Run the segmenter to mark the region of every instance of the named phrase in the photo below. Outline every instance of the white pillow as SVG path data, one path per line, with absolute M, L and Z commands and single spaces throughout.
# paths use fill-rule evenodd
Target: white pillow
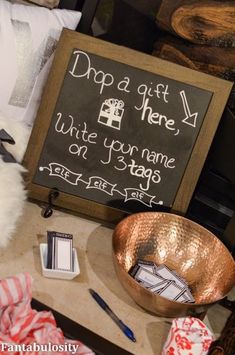
M 32 3 L 34 3 L 38 5 L 43 6 L 50 8 L 53 8 L 58 6 L 59 2 L 59 0 L 9 0 L 13 3 L 19 3 L 23 4 L 32 5 Z
M 0 0 L 0 110 L 4 116 L 18 121 L 22 121 L 29 125 L 33 124 L 40 101 L 41 96 L 52 62 L 53 53 L 63 27 L 71 29 L 75 29 L 80 21 L 81 13 L 77 11 L 65 10 L 58 9 L 50 10 L 45 8 L 18 4 L 12 4 L 5 0 Z
M 53 9 L 53 7 L 57 7 L 58 6 L 60 1 L 58 0 L 10 0 L 11 2 L 16 3 L 30 5 L 33 3 L 37 5 L 48 7 L 51 9 Z

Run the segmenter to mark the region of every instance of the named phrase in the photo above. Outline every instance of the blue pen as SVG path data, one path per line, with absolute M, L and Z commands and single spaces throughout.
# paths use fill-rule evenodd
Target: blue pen
M 130 328 L 127 327 L 116 315 L 110 308 L 106 303 L 94 290 L 90 289 L 89 290 L 89 291 L 92 296 L 103 310 L 107 313 L 118 326 L 127 337 L 134 342 L 136 342 L 135 336 L 134 335 Z

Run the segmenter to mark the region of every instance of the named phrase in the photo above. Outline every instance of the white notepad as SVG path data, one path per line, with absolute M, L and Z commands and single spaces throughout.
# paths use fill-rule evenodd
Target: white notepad
M 72 258 L 72 239 L 63 238 L 58 236 L 55 240 L 55 269 L 60 270 L 69 271 L 73 271 Z

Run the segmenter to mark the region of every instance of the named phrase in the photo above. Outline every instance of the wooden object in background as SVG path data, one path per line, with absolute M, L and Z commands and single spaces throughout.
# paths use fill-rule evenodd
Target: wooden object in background
M 235 77 L 235 48 L 226 48 L 212 47 L 188 43 L 184 40 L 175 37 L 171 35 L 164 35 L 158 39 L 154 46 L 153 55 L 157 56 L 163 59 L 168 60 L 181 65 L 213 75 L 220 77 L 227 80 L 234 81 Z
M 216 1 L 206 1 L 204 2 L 198 1 L 198 3 L 183 6 L 177 9 L 172 16 L 171 21 L 172 28 L 179 36 L 188 40 L 194 43 L 209 44 L 209 45 L 225 47 L 233 47 L 235 44 L 235 19 L 234 12 L 235 2 L 225 2 L 219 3 Z
M 210 47 L 185 43 L 184 41 L 173 37 L 167 36 L 168 40 L 164 39 L 163 41 L 159 40 L 156 44 L 152 55 L 180 65 L 212 75 L 231 81 L 235 81 L 235 48 L 226 48 Z M 228 105 L 234 113 L 235 111 L 235 86 L 233 86 L 228 102 Z M 170 41 L 169 38 L 173 38 Z
M 235 69 L 235 48 L 225 48 L 209 46 L 196 44 L 191 43 L 183 39 L 174 36 L 170 34 L 165 33 L 160 35 L 154 45 L 154 49 L 159 52 L 164 43 L 173 46 L 183 53 L 186 56 L 192 60 L 196 60 L 197 62 L 201 62 L 207 64 L 212 64 L 226 67 L 231 69 Z
M 156 50 L 152 53 L 155 55 L 160 57 L 160 58 L 168 60 L 174 63 L 182 65 L 189 68 L 197 70 L 198 69 L 196 65 L 191 61 L 189 57 L 188 57 L 178 49 L 174 46 L 169 44 L 162 44 L 160 51 L 158 53 Z
M 195 0 L 174 0 L 176 1 L 168 0 L 162 0 L 161 5 L 156 15 L 156 20 L 158 27 L 169 32 L 173 32 L 173 30 L 171 24 L 171 17 L 175 10 L 181 6 L 186 3 L 187 4 L 195 2 Z
M 235 1 L 220 2 L 216 1 L 208 1 L 184 0 L 173 2 L 170 0 L 163 0 L 157 16 L 157 24 L 161 27 L 175 33 L 179 36 L 186 39 L 191 42 L 196 43 L 222 47 L 235 47 L 235 18 L 234 13 L 235 5 Z
M 155 43 L 154 48 L 153 55 L 171 62 L 196 70 L 234 82 L 235 80 L 235 47 L 228 47 L 226 48 L 203 45 L 191 43 L 186 40 L 165 32 L 162 32 Z M 230 108 L 235 114 L 235 86 L 234 85 L 227 103 Z

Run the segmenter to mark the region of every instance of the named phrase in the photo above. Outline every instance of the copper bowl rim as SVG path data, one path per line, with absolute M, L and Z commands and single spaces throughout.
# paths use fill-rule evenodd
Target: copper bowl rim
M 200 228 L 205 231 L 219 242 L 226 251 L 226 253 L 229 257 L 234 265 L 234 275 L 235 273 L 235 261 L 229 251 L 226 247 L 220 240 L 219 238 L 210 231 L 204 227 L 197 223 L 183 216 L 168 212 L 163 212 L 158 211 L 154 212 L 140 212 L 132 214 L 126 217 L 118 223 L 114 230 L 113 235 L 113 242 L 114 240 L 115 232 L 118 226 L 128 219 L 131 219 L 138 215 L 150 214 L 154 214 L 169 215 L 176 217 L 179 219 L 187 221 Z M 226 295 L 222 298 L 214 301 L 210 303 L 183 303 L 172 300 L 169 299 L 158 294 L 154 294 L 150 291 L 142 286 L 138 284 L 138 282 L 132 277 L 128 273 L 124 268 L 122 264 L 117 260 L 116 254 L 113 246 L 113 255 L 118 264 L 122 270 L 126 273 L 128 278 L 138 285 L 143 291 L 152 296 L 156 296 L 157 298 L 159 297 L 173 304 L 180 305 L 184 308 L 193 307 L 207 306 L 212 305 L 218 302 L 222 299 L 226 297 Z

